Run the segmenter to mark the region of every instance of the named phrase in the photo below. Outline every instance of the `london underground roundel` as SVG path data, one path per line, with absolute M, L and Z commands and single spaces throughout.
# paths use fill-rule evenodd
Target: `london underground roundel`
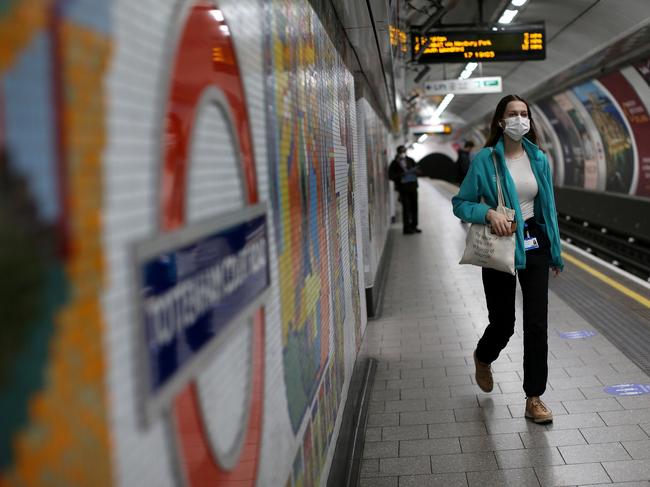
M 183 24 L 179 33 L 170 76 L 164 131 L 163 155 L 164 159 L 160 181 L 160 223 L 163 233 L 182 229 L 187 223 L 186 205 L 189 188 L 188 178 L 192 136 L 201 107 L 207 102 L 217 104 L 230 121 L 234 142 L 243 182 L 232 182 L 243 185 L 245 202 L 249 207 L 258 203 L 258 195 L 251 134 L 245 103 L 243 85 L 228 25 L 216 2 L 205 0 L 190 2 L 183 10 Z M 226 452 L 210 441 L 205 414 L 220 414 L 220 411 L 209 411 L 201 407 L 201 399 L 196 381 L 191 382 L 173 400 L 172 411 L 177 451 L 184 481 L 191 486 L 234 486 L 243 487 L 255 485 L 260 455 L 263 407 L 264 375 L 264 315 L 261 307 L 252 315 L 249 349 L 250 361 L 247 376 L 245 407 L 249 409 L 238 417 L 240 434 L 236 436 L 236 442 Z

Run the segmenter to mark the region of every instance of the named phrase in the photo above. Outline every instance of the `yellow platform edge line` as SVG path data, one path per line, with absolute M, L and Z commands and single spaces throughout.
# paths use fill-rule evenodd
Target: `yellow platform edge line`
M 575 257 L 570 255 L 565 252 L 562 252 L 562 257 L 567 261 L 587 272 L 603 282 L 614 288 L 620 292 L 633 299 L 648 308 L 650 308 L 650 299 L 648 299 L 595 269 Z

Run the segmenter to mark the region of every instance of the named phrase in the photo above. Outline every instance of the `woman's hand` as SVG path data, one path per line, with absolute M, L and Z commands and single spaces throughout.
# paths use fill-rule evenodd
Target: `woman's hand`
M 493 232 L 499 236 L 509 236 L 513 234 L 512 227 L 512 222 L 508 220 L 506 216 L 491 209 L 489 209 L 486 218 L 490 222 Z
M 552 267 L 551 269 L 555 278 L 559 277 L 560 273 L 561 273 L 561 269 L 557 267 Z

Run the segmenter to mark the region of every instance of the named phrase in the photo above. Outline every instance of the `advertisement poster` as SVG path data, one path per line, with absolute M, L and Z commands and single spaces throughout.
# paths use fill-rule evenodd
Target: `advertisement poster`
M 564 170 L 562 158 L 562 151 L 560 142 L 552 127 L 551 123 L 541 109 L 535 105 L 531 105 L 532 118 L 537 129 L 538 145 L 545 153 L 551 169 L 553 177 L 553 183 L 558 186 L 562 186 L 564 175 Z
M 607 163 L 605 191 L 621 193 L 633 193 L 635 186 L 635 177 L 636 173 L 634 147 L 632 138 L 624 119 L 615 102 L 602 86 L 596 81 L 591 81 L 573 88 L 573 92 L 579 97 L 589 113 L 602 139 Z
M 564 172 L 563 185 L 576 187 L 580 188 L 584 188 L 584 159 L 581 138 L 571 119 L 559 101 L 571 107 L 571 103 L 564 100 L 567 98 L 562 95 L 555 96 L 541 100 L 538 105 L 549 121 L 558 137 L 562 142 L 561 146 L 562 150 L 562 158 L 564 162 Z
M 576 130 L 580 138 L 582 149 L 584 169 L 584 180 L 583 185 L 584 189 L 595 190 L 605 190 L 605 182 L 606 174 L 603 145 L 598 132 L 585 107 L 577 95 L 577 92 L 569 90 L 557 96 L 563 108 L 571 119 Z
M 648 107 L 650 103 L 650 86 L 637 70 L 632 67 L 626 67 L 619 72 L 615 72 L 598 79 L 602 84 L 616 99 L 632 131 L 637 152 L 636 162 L 638 175 L 636 187 L 633 192 L 635 196 L 650 198 L 650 116 Z

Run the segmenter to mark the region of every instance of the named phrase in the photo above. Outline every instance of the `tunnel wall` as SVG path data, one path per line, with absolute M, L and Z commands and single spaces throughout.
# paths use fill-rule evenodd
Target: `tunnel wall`
M 554 178 L 556 186 L 578 188 L 592 191 L 623 194 L 636 197 L 650 198 L 650 147 L 648 143 L 650 132 L 650 60 L 645 59 L 594 79 L 588 80 L 561 92 L 537 101 L 533 111 L 540 128 L 541 144 L 547 152 L 554 168 Z
M 385 150 L 387 131 L 369 103 L 355 95 L 353 79 L 308 0 L 193 0 L 189 1 L 73 0 L 66 2 L 17 0 L 0 9 L 0 262 L 8 279 L 0 292 L 4 313 L 0 386 L 0 484 L 9 486 L 200 485 L 316 486 L 326 481 L 351 374 L 367 321 L 364 289 L 373 278 L 385 244 L 389 220 Z M 196 346 L 191 324 L 145 326 L 143 315 L 153 290 L 150 269 L 166 281 L 184 278 L 180 261 L 228 252 L 198 239 L 224 229 L 252 208 L 266 217 L 266 255 L 258 258 L 268 273 L 266 287 L 249 307 L 239 304 L 237 318 L 209 329 L 217 337 L 193 357 Z M 151 376 L 169 368 L 175 381 L 157 390 Z M 190 316 L 197 301 L 168 310 L 165 318 Z M 161 340 L 173 335 L 176 344 L 163 350 L 177 358 L 172 367 L 163 360 Z M 160 249 L 164 245 L 186 245 L 176 255 Z

